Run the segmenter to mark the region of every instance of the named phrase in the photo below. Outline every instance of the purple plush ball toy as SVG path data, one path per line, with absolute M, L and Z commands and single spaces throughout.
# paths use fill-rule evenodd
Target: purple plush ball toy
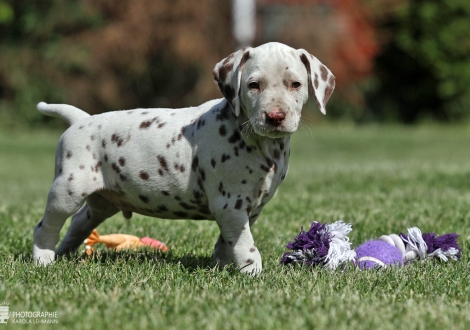
M 381 240 L 372 240 L 367 242 L 366 242 L 357 247 L 356 252 L 356 256 L 355 260 L 357 265 L 360 269 L 368 269 L 372 268 L 377 267 L 377 268 L 390 265 L 403 265 L 405 260 L 400 251 L 400 250 L 388 243 Z

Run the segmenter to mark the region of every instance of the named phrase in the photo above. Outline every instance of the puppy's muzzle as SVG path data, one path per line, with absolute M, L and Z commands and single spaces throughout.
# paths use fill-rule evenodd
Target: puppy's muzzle
M 267 124 L 274 126 L 280 126 L 284 121 L 286 117 L 286 113 L 281 109 L 277 108 L 272 110 L 265 114 L 265 120 Z

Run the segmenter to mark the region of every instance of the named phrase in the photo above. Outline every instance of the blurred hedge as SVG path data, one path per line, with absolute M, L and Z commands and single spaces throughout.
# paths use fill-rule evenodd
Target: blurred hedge
M 385 121 L 396 120 L 406 123 L 413 123 L 426 118 L 447 122 L 452 122 L 468 118 L 470 114 L 470 0 L 411 0 L 404 6 L 382 26 L 383 35 L 388 36 L 388 42 L 376 59 L 375 84 L 368 93 L 368 110 L 363 119 Z
M 174 107 L 197 104 L 220 95 L 212 80 L 211 72 L 214 64 L 234 50 L 236 45 L 231 34 L 231 1 L 209 0 L 0 0 L 0 125 L 4 127 L 19 125 L 33 126 L 59 122 L 39 114 L 34 108 L 38 101 L 70 103 L 92 113 L 136 107 Z M 296 7 L 284 14 L 276 25 L 280 33 L 267 41 L 259 34 L 256 43 L 276 40 L 307 49 L 316 55 L 335 72 L 338 78 L 337 89 L 329 105 L 329 118 L 349 118 L 356 121 L 396 121 L 410 123 L 429 118 L 449 122 L 470 118 L 470 0 L 336 0 L 329 2 L 317 0 L 306 1 L 305 9 Z M 377 53 L 374 66 L 368 62 Z M 269 13 L 265 7 L 258 14 Z
M 17 1 L 0 0 L 4 8 L 11 9 L 15 15 L 8 20 L 0 23 L 0 120 L 5 126 L 18 125 L 40 125 L 51 120 L 35 110 L 35 105 L 41 100 L 51 103 L 67 102 L 92 113 L 128 108 L 143 107 L 195 105 L 211 97 L 221 97 L 213 82 L 212 69 L 219 60 L 233 51 L 234 43 L 230 35 L 230 2 L 215 0 L 119 0 L 27 0 Z M 0 11 L 5 11 L 0 4 Z

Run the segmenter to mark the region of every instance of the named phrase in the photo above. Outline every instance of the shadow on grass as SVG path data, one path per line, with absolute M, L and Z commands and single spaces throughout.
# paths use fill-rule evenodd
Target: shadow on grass
M 57 257 L 55 261 L 64 261 L 74 263 L 81 263 L 85 262 L 94 263 L 113 264 L 120 263 L 141 264 L 145 263 L 150 265 L 155 264 L 168 264 L 181 265 L 181 267 L 191 272 L 202 269 L 214 268 L 218 266 L 211 256 L 203 255 L 196 255 L 189 253 L 179 254 L 175 254 L 171 252 L 163 253 L 162 252 L 149 249 L 142 249 L 135 251 L 102 251 L 94 252 L 90 255 L 78 252 L 68 255 Z M 13 260 L 20 262 L 33 262 L 31 255 L 21 253 L 13 254 Z

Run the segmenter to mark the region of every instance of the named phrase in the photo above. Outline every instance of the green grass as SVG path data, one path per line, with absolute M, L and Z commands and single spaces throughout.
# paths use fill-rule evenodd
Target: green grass
M 264 273 L 253 279 L 230 268 L 221 271 L 211 268 L 211 251 L 217 235 L 217 226 L 211 222 L 157 220 L 135 215 L 129 223 L 119 214 L 100 226 L 100 233 L 126 233 L 141 236 L 147 235 L 163 241 L 171 248 L 167 254 L 150 251 L 112 253 L 100 248 L 96 259 L 89 260 L 79 257 L 59 261 L 47 267 L 34 267 L 30 261 L 33 227 L 41 217 L 52 178 L 55 147 L 61 132 L 32 131 L 0 134 L 0 220 L 2 231 L 0 242 L 0 301 L 9 303 L 10 311 L 57 311 L 59 326 L 74 329 L 133 329 L 162 327 L 166 329 L 396 329 L 466 329 L 470 324 L 470 265 L 468 256 L 470 229 L 470 129 L 463 127 L 428 126 L 415 128 L 376 126 L 356 127 L 341 125 L 322 125 L 302 130 L 293 137 L 290 173 L 274 199 L 269 203 L 253 229 L 255 240 L 263 258 Z M 341 271 L 280 266 L 279 262 L 286 245 L 299 231 L 301 226 L 308 227 L 313 220 L 330 223 L 339 219 L 354 224 L 350 237 L 354 245 L 384 234 L 404 232 L 408 227 L 419 226 L 423 232 L 460 233 L 459 243 L 463 249 L 463 257 L 459 262 L 441 263 L 434 261 L 420 262 L 401 268 L 392 268 L 375 271 L 359 271 L 351 267 Z M 52 327 L 46 324 L 33 326 L 39 329 Z

